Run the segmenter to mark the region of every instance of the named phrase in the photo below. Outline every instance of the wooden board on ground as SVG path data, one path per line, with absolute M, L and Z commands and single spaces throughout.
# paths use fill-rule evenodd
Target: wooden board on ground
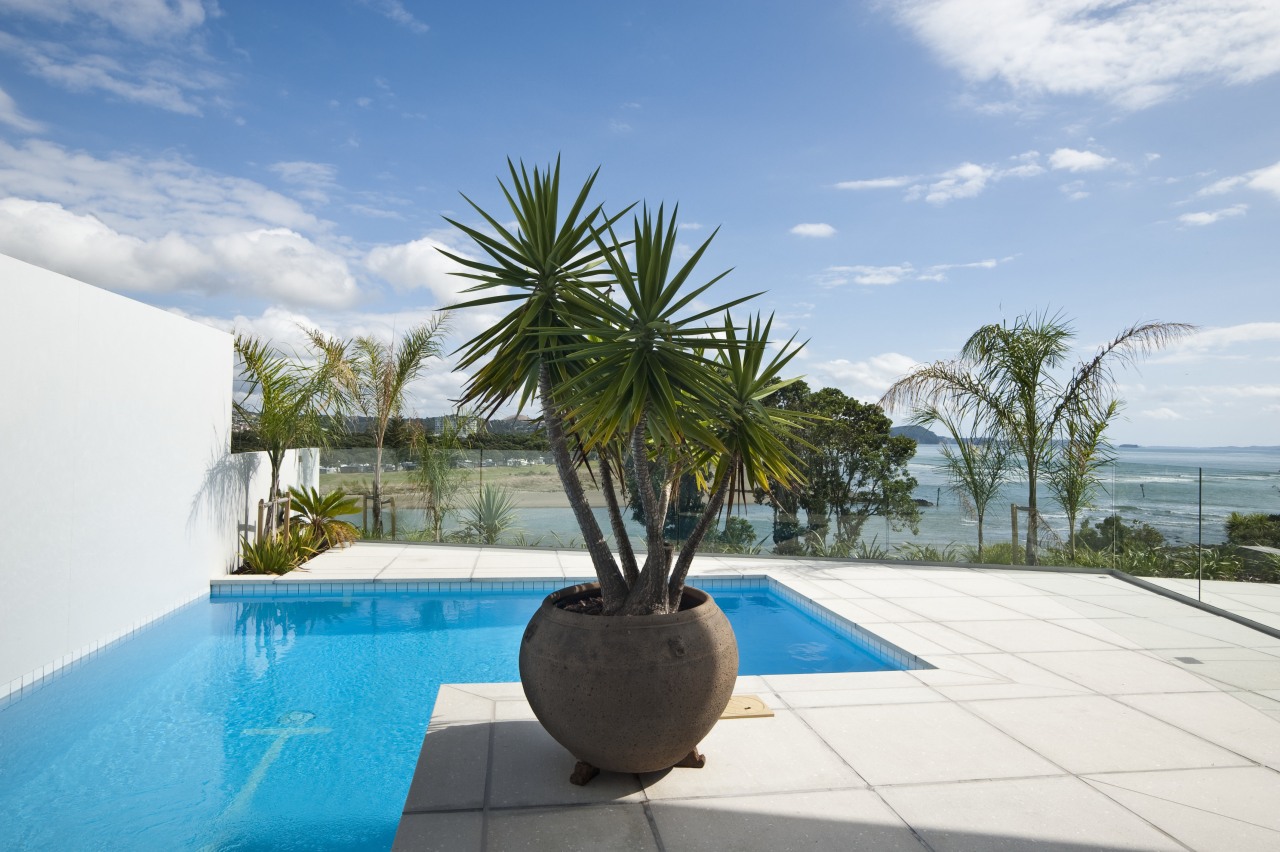
M 720 719 L 743 718 L 770 717 L 774 716 L 773 712 L 757 695 L 732 695 Z

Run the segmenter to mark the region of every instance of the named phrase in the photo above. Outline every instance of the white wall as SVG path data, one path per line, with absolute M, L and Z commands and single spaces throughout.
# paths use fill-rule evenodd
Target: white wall
M 226 573 L 235 561 L 236 524 L 266 491 L 261 454 L 229 456 L 233 368 L 231 335 L 0 254 L 0 477 L 7 507 L 0 514 L 0 696 L 207 592 L 209 577 Z M 297 459 L 283 467 L 290 481 L 300 473 Z M 316 461 L 311 458 L 309 477 L 314 485 Z

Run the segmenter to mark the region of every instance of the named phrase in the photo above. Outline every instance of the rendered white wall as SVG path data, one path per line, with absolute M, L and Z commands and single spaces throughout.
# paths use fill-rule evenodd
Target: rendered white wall
M 0 697 L 70 660 L 208 592 L 208 580 L 233 568 L 238 522 L 266 491 L 263 454 L 229 455 L 233 368 L 231 335 L 0 254 L 0 476 L 7 504 L 0 516 Z M 292 458 L 283 466 L 287 481 L 297 481 L 299 462 Z M 311 484 L 318 464 L 310 455 Z

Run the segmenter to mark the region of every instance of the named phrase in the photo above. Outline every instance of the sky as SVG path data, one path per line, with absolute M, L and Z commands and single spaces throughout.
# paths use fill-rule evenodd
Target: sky
M 1137 322 L 1192 322 L 1197 333 L 1116 374 L 1125 414 L 1110 432 L 1114 442 L 1183 446 L 1280 445 L 1280 0 L 894 0 L 890 2 L 415 2 L 411 0 L 0 0 L 0 252 L 215 326 L 300 346 L 303 325 L 344 337 L 368 333 L 389 338 L 456 300 L 466 284 L 437 248 L 476 254 L 443 217 L 481 225 L 460 192 L 505 222 L 500 184 L 508 157 L 539 167 L 561 157 L 564 184 L 575 189 L 599 166 L 596 199 L 613 211 L 637 201 L 678 206 L 684 255 L 715 233 L 695 279 L 734 270 L 711 291 L 722 301 L 763 290 L 753 308 L 775 315 L 775 331 L 809 342 L 794 367 L 812 387 L 832 386 L 871 402 L 916 364 L 952 357 L 978 327 L 1028 314 L 1059 314 L 1074 326 L 1079 359 Z M 410 388 L 409 411 L 422 417 L 446 412 L 465 379 L 446 358 Z M 494 320 L 482 310 L 455 314 L 449 350 Z

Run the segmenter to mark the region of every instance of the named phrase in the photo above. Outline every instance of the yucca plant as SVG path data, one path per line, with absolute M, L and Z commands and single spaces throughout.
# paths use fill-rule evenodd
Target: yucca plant
M 339 488 L 322 496 L 316 488 L 291 488 L 289 489 L 290 499 L 290 508 L 293 513 L 293 523 L 310 537 L 318 552 L 333 547 L 343 547 L 357 539 L 360 535 L 355 526 L 341 519 L 342 516 L 355 514 L 361 510 L 360 501 L 347 495 Z
M 751 296 L 704 308 L 708 289 L 726 273 L 692 287 L 692 276 L 715 234 L 676 267 L 677 216 L 647 209 L 635 218 L 630 239 L 620 239 L 613 228 L 631 208 L 610 217 L 587 203 L 597 174 L 589 176 L 562 219 L 559 208 L 560 168 L 529 171 L 509 162 L 511 185 L 502 184 L 514 230 L 467 199 L 488 227 L 485 231 L 451 220 L 485 256 L 482 260 L 449 254 L 477 284 L 470 291 L 484 294 L 449 310 L 510 306 L 510 312 L 465 344 L 458 367 L 471 373 L 460 403 L 487 415 L 513 399 L 522 407 L 537 396 L 555 464 L 594 566 L 606 615 L 660 614 L 678 609 L 685 576 L 694 554 L 730 491 L 798 479 L 797 461 L 781 439 L 799 422 L 799 415 L 766 407 L 761 400 L 790 382 L 780 374 L 797 351 L 788 345 L 768 360 L 769 322 L 758 319 L 740 327 L 727 311 Z M 667 547 L 662 532 L 673 487 L 685 472 L 694 474 L 708 495 L 705 512 L 677 554 Z M 633 550 L 624 523 L 618 488 L 625 486 L 624 463 L 633 457 L 646 528 L 646 551 L 642 560 Z M 587 499 L 580 475 L 592 457 L 618 552 L 616 559 Z
M 487 484 L 464 504 L 462 521 L 465 540 L 477 543 L 491 545 L 499 543 L 502 536 L 517 523 L 515 501 L 509 488 Z
M 282 575 L 289 572 L 313 556 L 317 551 L 309 534 L 295 527 L 288 535 L 269 535 L 256 542 L 252 541 L 247 537 L 241 538 L 241 554 L 244 566 L 249 573 Z

